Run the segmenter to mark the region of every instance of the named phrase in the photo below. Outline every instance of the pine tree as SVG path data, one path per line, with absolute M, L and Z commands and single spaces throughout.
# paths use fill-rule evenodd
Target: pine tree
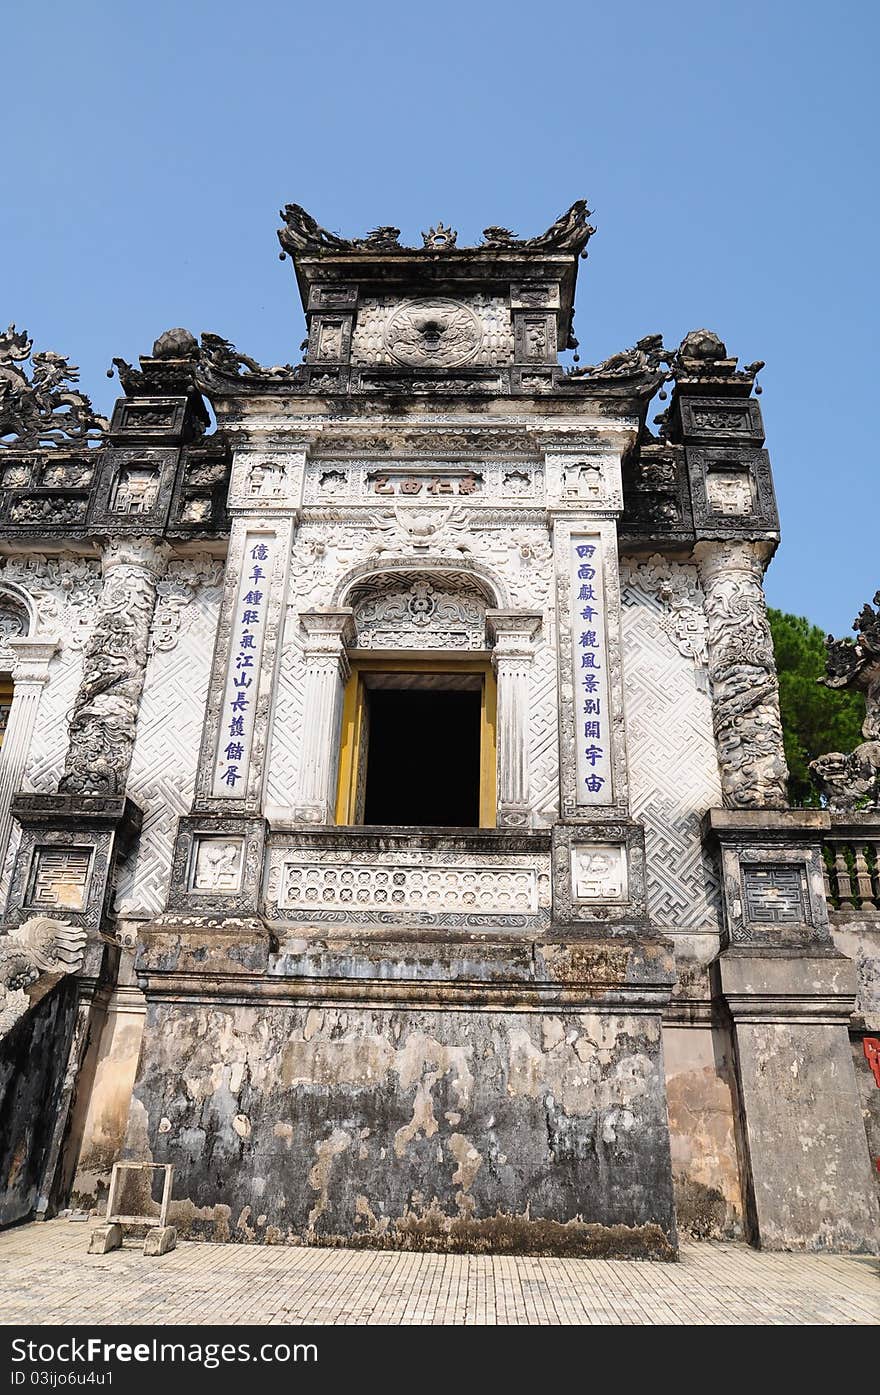
M 817 806 L 819 800 L 808 771 L 809 761 L 828 751 L 849 752 L 862 741 L 861 727 L 865 712 L 864 698 L 858 693 L 829 689 L 816 681 L 825 671 L 825 647 L 823 631 L 807 619 L 770 608 L 768 612 L 779 677 L 780 703 L 786 756 L 789 768 L 789 801 L 795 806 Z

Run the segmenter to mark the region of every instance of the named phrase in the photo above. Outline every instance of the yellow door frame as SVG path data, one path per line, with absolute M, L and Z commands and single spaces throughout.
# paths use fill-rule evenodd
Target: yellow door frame
M 352 825 L 357 807 L 359 784 L 366 774 L 359 767 L 358 757 L 365 718 L 365 672 L 446 674 L 475 673 L 481 675 L 479 828 L 496 827 L 496 728 L 497 694 L 495 677 L 489 658 L 461 657 L 446 654 L 441 658 L 415 658 L 352 657 L 350 675 L 344 692 L 336 817 L 336 825 Z

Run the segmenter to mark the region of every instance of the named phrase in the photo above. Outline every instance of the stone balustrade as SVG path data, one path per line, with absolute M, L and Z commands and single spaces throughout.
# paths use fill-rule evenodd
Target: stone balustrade
M 826 892 L 831 910 L 847 912 L 856 911 L 860 917 L 880 916 L 880 816 L 876 812 L 858 811 L 854 814 L 831 814 L 831 827 L 823 842 Z

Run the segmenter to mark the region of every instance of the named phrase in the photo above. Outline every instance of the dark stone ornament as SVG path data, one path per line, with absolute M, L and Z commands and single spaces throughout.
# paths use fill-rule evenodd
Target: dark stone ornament
M 32 341 L 25 332 L 17 332 L 13 323 L 0 336 L 0 446 L 21 449 L 87 443 L 99 439 L 108 428 L 107 420 L 95 413 L 88 397 L 73 387 L 79 376 L 79 369 L 63 356 L 48 350 L 31 355 Z M 30 379 L 20 366 L 31 358 L 32 375 Z
M 457 231 L 445 225 L 439 220 L 437 225 L 430 227 L 427 231 L 422 233 L 423 242 L 425 249 L 435 251 L 448 251 L 455 247 L 457 239 Z
M 310 256 L 334 253 L 389 251 L 450 251 L 456 248 L 458 233 L 440 223 L 423 234 L 423 248 L 401 248 L 399 241 L 399 229 L 388 226 L 377 228 L 363 238 L 347 239 L 327 231 L 300 205 L 291 202 L 280 211 L 284 226 L 278 230 L 279 241 L 285 254 Z M 580 198 L 543 233 L 531 239 L 520 240 L 507 228 L 492 225 L 484 230 L 482 248 L 496 250 L 512 249 L 542 251 L 550 253 L 581 253 L 595 230 L 587 221 L 590 215 L 586 200 Z
M 213 333 L 205 332 L 201 336 L 201 343 L 198 356 L 200 378 L 214 374 L 227 378 L 248 376 L 280 378 L 296 374 L 298 370 L 290 364 L 268 367 L 261 365 L 253 358 L 237 350 L 231 342 Z
M 714 332 L 704 328 L 691 331 L 685 336 L 671 360 L 671 373 L 678 383 L 685 384 L 692 390 L 698 385 L 728 387 L 745 394 L 750 393 L 756 375 L 764 365 L 763 361 L 757 361 L 737 369 L 737 356 L 729 356 L 726 345 Z
M 483 244 L 488 247 L 503 249 L 517 244 L 516 234 L 504 227 L 492 225 L 483 230 Z
M 835 640 L 830 634 L 826 640 L 826 674 L 817 680 L 828 688 L 863 692 L 866 703 L 866 715 L 861 730 L 866 739 L 850 753 L 829 752 L 811 762 L 809 768 L 819 791 L 832 809 L 853 810 L 857 808 L 880 809 L 880 610 L 866 604 L 852 625 L 858 636 L 855 642 L 848 639 Z M 873 597 L 874 606 L 880 608 L 880 590 Z

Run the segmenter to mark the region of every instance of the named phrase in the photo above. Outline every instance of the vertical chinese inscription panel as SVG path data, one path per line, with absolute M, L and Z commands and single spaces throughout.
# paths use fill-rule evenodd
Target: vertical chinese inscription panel
M 573 533 L 570 540 L 571 609 L 573 631 L 572 648 L 576 750 L 577 805 L 590 806 L 610 805 L 613 801 L 607 644 L 602 549 L 602 539 L 599 533 Z
M 278 541 L 274 533 L 253 530 L 246 533 L 244 556 L 231 632 L 230 648 L 216 754 L 212 794 L 214 798 L 241 797 L 247 787 L 247 776 L 252 747 L 271 580 Z

